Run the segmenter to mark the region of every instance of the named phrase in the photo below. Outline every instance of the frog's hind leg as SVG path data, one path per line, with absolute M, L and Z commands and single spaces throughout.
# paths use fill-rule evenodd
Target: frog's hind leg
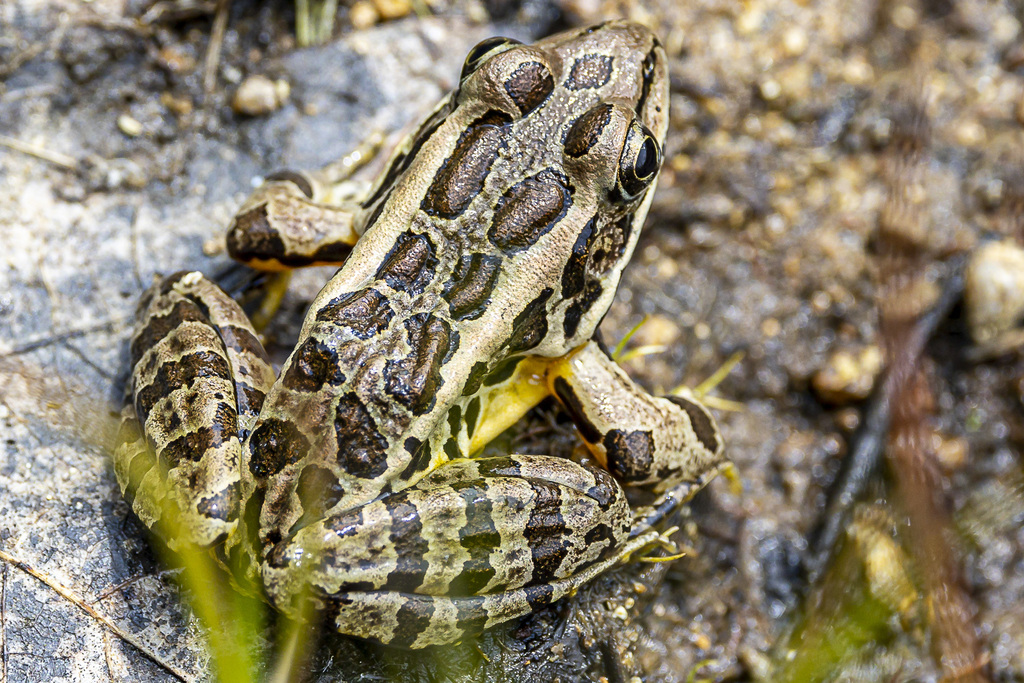
M 648 532 L 627 540 L 611 555 L 564 579 L 511 589 L 488 595 L 443 596 L 383 591 L 355 591 L 336 594 L 325 598 L 325 612 L 341 632 L 397 646 L 415 649 L 452 643 L 497 625 L 526 615 L 566 597 L 621 562 L 626 557 L 648 546 L 658 538 L 656 533 Z
M 699 489 L 724 462 L 722 438 L 708 410 L 694 398 L 686 396 L 654 397 L 640 387 L 594 342 L 590 342 L 560 359 L 548 369 L 547 377 L 550 389 L 570 414 L 589 450 L 624 486 L 634 487 L 675 500 L 685 491 L 692 493 Z
M 550 456 L 516 455 L 490 458 L 451 460 L 408 488 L 356 508 L 332 514 L 297 531 L 267 552 L 262 573 L 269 596 L 281 610 L 296 612 L 306 590 L 332 616 L 340 632 L 382 642 L 416 648 L 455 641 L 465 633 L 513 619 L 564 596 L 620 560 L 633 549 L 628 538 L 632 517 L 621 487 L 606 471 Z M 652 539 L 635 539 L 644 545 Z
M 118 446 L 114 454 L 114 468 L 121 488 L 140 520 L 163 537 L 172 549 L 180 549 L 182 542 L 209 548 L 226 540 L 238 524 L 241 444 L 252 427 L 274 376 L 265 352 L 241 309 L 230 297 L 198 272 L 183 272 L 168 277 L 148 291 L 140 303 L 140 314 L 131 343 L 131 378 Z

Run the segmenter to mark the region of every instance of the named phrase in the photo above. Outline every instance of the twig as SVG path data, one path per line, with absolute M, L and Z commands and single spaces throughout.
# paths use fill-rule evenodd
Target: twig
M 114 585 L 107 588 L 96 596 L 95 602 L 99 602 L 133 584 L 145 578 L 149 578 L 154 576 L 161 578 L 166 575 L 176 573 L 180 573 L 181 570 L 173 569 L 171 570 L 163 570 L 155 574 L 143 574 L 130 577 Z
M 179 0 L 172 1 L 159 1 L 154 3 L 142 16 L 139 20 L 140 24 L 147 26 L 158 23 L 167 24 L 173 24 L 194 19 L 214 13 L 214 3 L 203 0 L 192 0 L 186 3 Z
M 61 343 L 96 332 L 107 330 L 119 323 L 120 319 L 114 319 L 89 327 L 48 336 L 41 339 L 34 340 L 0 353 L 0 360 L 24 354 L 52 345 Z
M 218 0 L 204 65 L 204 74 L 203 83 L 205 95 L 209 96 L 213 91 L 216 85 L 216 75 L 220 60 L 220 56 L 229 16 L 231 0 Z
M 99 613 L 89 604 L 70 590 L 25 562 L 14 557 L 0 549 L 0 560 L 32 576 L 81 609 L 115 635 L 130 644 L 152 661 L 182 681 L 195 681 L 190 675 L 173 664 L 162 659 L 140 640 L 133 635 L 123 630 L 107 617 Z
M 0 576 L 0 680 L 8 681 L 7 670 L 8 652 L 7 647 L 8 645 L 6 633 L 6 592 L 9 574 L 9 565 L 5 564 L 3 568 L 2 576 Z
M 851 440 L 848 455 L 843 459 L 842 469 L 828 495 L 828 505 L 817 528 L 811 535 L 811 551 L 804 562 L 808 585 L 814 585 L 828 566 L 840 537 L 848 526 L 854 504 L 862 498 L 881 462 L 891 419 L 891 401 L 896 382 L 887 373 L 879 388 L 870 399 L 864 412 L 861 427 Z M 908 353 L 918 356 L 926 344 L 963 294 L 965 257 L 957 257 L 953 262 L 941 296 L 934 306 L 919 320 L 911 337 Z
M 51 151 L 39 146 L 26 143 L 11 137 L 0 135 L 0 145 L 19 152 L 29 155 L 70 170 L 78 171 L 78 160 L 62 153 Z
M 926 170 L 931 127 L 923 95 L 906 102 L 895 118 L 891 150 L 883 159 L 882 172 L 890 188 L 878 222 L 879 309 L 879 339 L 887 361 L 887 383 L 891 383 L 891 420 L 886 447 L 886 459 L 893 479 L 895 498 L 904 517 L 902 533 L 920 574 L 929 609 L 931 656 L 945 679 L 969 683 L 979 683 L 990 680 L 973 616 L 977 611 L 965 589 L 957 549 L 950 545 L 950 505 L 932 445 L 935 436 L 929 420 L 935 400 L 920 362 L 922 342 L 914 337 L 918 322 L 935 301 L 934 286 L 923 277 L 935 257 L 922 193 L 927 185 Z

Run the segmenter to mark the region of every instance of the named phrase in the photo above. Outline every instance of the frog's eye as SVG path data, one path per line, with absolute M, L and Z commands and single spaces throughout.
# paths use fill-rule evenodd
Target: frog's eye
M 649 129 L 635 121 L 629 128 L 619 162 L 619 183 L 623 197 L 628 200 L 636 198 L 652 183 L 657 174 L 662 162 L 660 146 Z
M 503 37 L 492 37 L 482 41 L 472 48 L 466 56 L 459 81 L 463 81 L 470 75 L 478 69 L 480 65 L 492 57 L 523 43 L 514 39 Z

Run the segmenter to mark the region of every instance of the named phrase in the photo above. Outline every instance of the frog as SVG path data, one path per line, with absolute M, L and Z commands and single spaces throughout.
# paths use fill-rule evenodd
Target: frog
M 161 279 L 143 295 L 130 346 L 131 374 L 113 470 L 134 514 L 172 549 L 203 548 L 288 617 L 313 606 L 337 632 L 383 644 L 413 649 L 448 644 L 553 604 L 663 538 L 659 525 L 724 465 L 722 437 L 711 414 L 693 394 L 653 397 L 629 377 L 595 337 L 640 235 L 662 164 L 669 103 L 666 51 L 650 29 L 629 21 L 611 21 L 525 44 L 503 37 L 484 40 L 467 53 L 458 85 L 396 149 L 366 197 L 342 201 L 328 172 L 283 171 L 269 176 L 233 219 L 226 242 L 232 257 L 271 273 L 321 263 L 339 267 L 308 308 L 296 345 L 277 373 L 242 307 L 205 274 L 186 270 Z M 586 458 L 504 453 L 481 456 L 483 448 L 540 402 L 553 395 L 579 432 Z

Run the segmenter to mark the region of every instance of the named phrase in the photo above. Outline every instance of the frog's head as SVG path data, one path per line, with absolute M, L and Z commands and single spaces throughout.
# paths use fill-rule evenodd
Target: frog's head
M 589 339 L 611 303 L 623 269 L 632 254 L 649 207 L 662 160 L 662 148 L 668 121 L 668 82 L 665 52 L 650 30 L 633 23 L 617 21 L 557 35 L 528 46 L 509 39 L 493 38 L 476 45 L 466 58 L 457 99 L 461 108 L 480 106 L 480 113 L 500 111 L 508 118 L 501 125 L 516 128 L 516 134 L 503 139 L 506 146 L 493 166 L 504 171 L 493 176 L 516 179 L 516 184 L 501 188 L 486 237 L 515 267 L 505 267 L 533 312 L 521 320 L 535 346 L 525 347 L 514 332 L 511 347 L 542 355 L 559 355 Z

